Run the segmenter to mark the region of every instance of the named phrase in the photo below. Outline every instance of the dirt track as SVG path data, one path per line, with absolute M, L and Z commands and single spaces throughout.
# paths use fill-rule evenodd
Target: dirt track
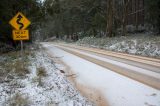
M 81 53 L 70 49 L 70 47 L 66 45 L 65 46 L 59 45 L 57 45 L 57 47 L 62 49 L 67 52 L 82 58 L 96 64 L 108 69 L 109 69 L 115 72 L 128 77 L 135 80 L 150 86 L 152 87 L 160 90 L 160 78 L 155 77 L 142 73 L 135 71 L 130 70 L 119 66 L 114 65 L 105 61 L 99 60 L 83 54 Z M 144 57 L 140 57 L 140 59 L 138 56 L 134 57 L 136 56 L 131 57 L 130 55 L 126 56 L 125 55 L 125 60 L 127 57 L 129 61 L 132 61 L 133 57 L 134 58 L 136 59 L 133 61 L 141 62 L 137 64 L 143 63 L 141 64 L 147 63 L 145 64 L 153 67 L 153 72 L 159 76 L 159 72 L 160 70 L 157 69 L 160 69 L 160 67 L 158 65 L 160 64 L 158 59 L 153 59 L 153 60 L 149 58 Z M 122 58 L 121 55 L 118 54 L 118 55 L 114 57 L 118 57 L 118 56 Z M 84 49 L 84 50 L 88 51 L 89 49 L 88 50 Z M 96 51 L 95 51 L 93 52 L 98 52 Z M 141 61 L 138 60 L 141 59 Z M 113 54 L 115 55 L 114 52 Z M 77 48 L 79 48 L 78 46 Z M 142 68 L 144 68 L 143 66 Z M 152 71 L 151 69 L 150 71 Z M 110 54 L 111 56 L 111 53 Z M 157 70 L 154 70 L 155 69 Z

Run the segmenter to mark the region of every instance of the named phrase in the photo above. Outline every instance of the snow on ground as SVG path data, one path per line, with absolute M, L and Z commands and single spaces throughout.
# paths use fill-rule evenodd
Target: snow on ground
M 113 51 L 123 52 L 133 54 L 147 56 L 156 57 L 160 58 L 160 37 L 158 36 L 153 36 L 149 35 L 145 34 L 147 35 L 138 35 L 124 36 L 109 38 L 100 38 L 90 37 L 86 37 L 82 39 L 78 40 L 76 44 L 85 46 L 89 46 L 94 47 L 101 48 Z
M 61 67 L 58 66 L 61 66 L 57 64 L 42 51 L 37 51 L 34 57 L 31 56 L 29 57 L 31 62 L 30 66 L 28 67 L 30 71 L 30 74 L 27 74 L 26 78 L 22 79 L 20 78 L 15 78 L 11 81 L 7 82 L 7 81 L 0 83 L 0 106 L 9 106 L 13 105 L 18 106 L 93 106 L 93 103 L 90 102 L 77 91 L 67 79 L 60 71 Z M 37 76 L 37 68 L 41 68 L 43 67 L 44 68 L 46 72 L 46 76 L 42 77 Z
M 48 48 L 49 51 L 59 57 L 63 57 L 62 59 L 71 69 L 77 76 L 76 78 L 76 82 L 80 84 L 94 88 L 100 91 L 104 96 L 109 105 L 110 106 L 160 106 L 160 91 L 143 84 L 123 76 L 109 70 L 101 67 L 95 64 L 80 58 L 55 47 L 54 48 L 52 44 L 43 44 L 44 47 Z

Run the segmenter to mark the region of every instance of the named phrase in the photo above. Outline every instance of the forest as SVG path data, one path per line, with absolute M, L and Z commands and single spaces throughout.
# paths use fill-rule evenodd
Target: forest
M 0 0 L 0 106 L 160 106 L 160 0 Z
M 157 36 L 160 32 L 160 0 L 102 0 L 42 0 L 44 1 L 38 0 L 1 0 L 0 3 L 0 42 L 9 44 L 14 41 L 12 39 L 12 28 L 9 24 L 9 20 L 19 11 L 23 13 L 31 22 L 31 24 L 29 28 L 30 32 L 30 41 L 32 42 L 38 40 L 42 41 L 48 38 L 55 36 L 56 38 L 77 40 L 86 36 L 103 37 L 126 36 L 129 33 L 135 33 L 152 32 Z

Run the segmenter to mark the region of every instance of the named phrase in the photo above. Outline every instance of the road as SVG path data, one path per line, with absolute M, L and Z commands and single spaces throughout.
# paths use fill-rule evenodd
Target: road
M 122 90 L 122 92 L 126 92 L 125 91 L 123 87 L 127 87 L 129 89 L 138 89 L 138 91 L 133 91 L 139 93 L 140 93 L 141 90 L 141 94 L 139 94 L 139 97 L 148 95 L 146 93 L 144 95 L 142 90 L 144 89 L 144 91 L 153 92 L 153 93 L 150 94 L 154 94 L 155 91 L 158 98 L 160 93 L 159 91 L 160 89 L 160 60 L 151 58 L 137 56 L 120 53 L 119 53 L 92 48 L 82 47 L 73 45 L 63 44 L 43 43 L 43 46 L 47 49 L 48 49 L 50 54 L 56 54 L 56 53 L 60 54 L 66 58 L 65 53 L 71 54 L 68 57 L 72 54 L 73 56 L 71 56 L 70 59 L 65 61 L 65 59 L 62 61 L 66 64 L 70 67 L 71 67 L 72 71 L 76 74 L 76 70 L 80 69 L 82 70 L 77 72 L 84 75 L 81 75 L 83 78 L 79 78 L 79 80 L 85 80 L 84 76 L 87 76 L 81 71 L 86 69 L 83 68 L 86 67 L 92 67 L 94 63 L 96 65 L 95 67 L 96 67 L 95 71 L 96 71 L 100 70 L 96 66 L 101 67 L 105 69 L 108 73 L 108 69 L 113 74 L 109 75 L 115 77 L 114 72 L 118 75 L 116 79 L 120 80 L 125 78 L 125 80 L 123 81 L 118 81 L 114 82 L 114 79 L 110 78 L 111 79 L 106 79 L 107 80 L 113 81 L 112 85 L 109 86 L 114 86 L 114 87 L 119 84 L 116 83 L 123 83 L 123 84 L 119 86 Z M 155 102 L 151 103 L 145 102 L 143 103 L 139 102 L 139 105 L 153 105 L 157 104 L 160 105 L 160 101 L 159 100 L 155 98 L 154 100 L 150 100 Z M 74 56 L 76 56 L 74 58 L 78 58 L 91 62 L 87 64 L 86 61 L 84 67 L 81 62 L 79 62 L 83 60 L 76 61 L 75 59 L 75 63 L 69 64 L 70 62 L 68 61 L 74 61 L 73 57 Z M 106 99 L 107 103 L 107 104 L 111 105 L 116 106 L 124 103 L 118 99 L 117 98 L 118 103 L 110 102 L 111 100 Z M 98 76 L 99 72 L 94 72 L 97 73 L 93 75 L 95 80 L 96 78 L 100 81 L 97 83 L 103 83 L 107 82 L 107 81 L 99 79 L 102 75 Z M 132 103 L 129 99 L 128 101 L 123 104 L 133 106 L 138 104 L 138 102 L 136 103 Z M 71 66 L 76 63 L 83 66 Z M 92 74 L 95 73 L 90 71 L 89 74 Z M 103 93 L 102 88 L 99 92 Z M 122 85 L 125 83 L 126 84 L 128 83 L 129 85 Z M 62 51 L 56 52 L 59 50 L 55 50 L 58 49 Z M 108 86 L 103 87 L 108 89 Z M 94 79 L 90 78 L 88 79 L 92 80 Z M 125 96 L 122 93 L 121 96 Z M 95 70 L 90 68 L 89 68 L 91 70 Z M 87 83 L 90 85 L 90 82 Z M 132 82 L 136 82 L 136 84 L 134 83 Z M 140 88 L 137 86 L 141 86 Z M 115 95 L 117 94 L 113 94 L 111 95 Z M 125 93 L 126 99 L 127 97 Z M 112 97 L 116 97 L 118 96 L 114 96 Z M 131 85 L 129 84 L 133 84 L 134 85 Z M 103 97 L 107 97 L 108 99 L 108 96 Z M 133 87 L 133 88 L 130 87 L 134 86 Z M 89 64 L 91 63 L 92 65 Z M 110 74 L 109 72 L 108 75 Z M 83 81 L 86 82 L 88 81 Z

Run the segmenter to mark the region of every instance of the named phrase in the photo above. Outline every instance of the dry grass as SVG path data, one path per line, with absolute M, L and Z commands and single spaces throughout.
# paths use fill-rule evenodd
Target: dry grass
M 37 74 L 38 82 L 38 86 L 43 86 L 42 78 L 47 76 L 47 74 L 45 68 L 41 67 L 39 68 L 37 68 Z
M 48 76 L 47 75 L 45 68 L 41 67 L 39 68 L 37 68 L 37 76 L 44 77 Z
M 28 97 L 25 97 L 21 94 L 18 93 L 16 94 L 12 97 L 8 99 L 9 106 L 28 106 L 32 103 L 31 102 Z
M 1 80 L 5 80 L 6 76 L 7 77 L 8 80 L 8 77 L 7 76 L 10 75 L 14 76 L 13 77 L 15 76 L 23 78 L 27 75 L 25 74 L 29 74 L 30 73 L 27 67 L 28 67 L 30 63 L 29 60 L 28 56 L 31 55 L 31 52 L 29 51 L 24 52 L 25 55 L 24 56 L 22 60 L 20 57 L 20 52 L 17 52 L 15 51 L 13 52 L 6 53 L 0 56 L 1 60 L 0 61 L 0 76 Z
M 14 64 L 14 70 L 15 68 L 14 72 L 19 76 L 25 76 L 25 75 L 30 73 L 28 69 L 25 67 L 27 67 L 27 63 L 29 62 L 25 62 L 21 60 L 17 60 Z
M 6 73 L 10 73 L 10 72 L 14 74 L 14 75 L 21 76 L 25 76 L 25 75 L 30 73 L 28 69 L 26 68 L 28 64 L 28 60 L 27 62 L 23 62 L 22 60 L 14 60 L 16 61 L 6 63 L 5 67 Z

